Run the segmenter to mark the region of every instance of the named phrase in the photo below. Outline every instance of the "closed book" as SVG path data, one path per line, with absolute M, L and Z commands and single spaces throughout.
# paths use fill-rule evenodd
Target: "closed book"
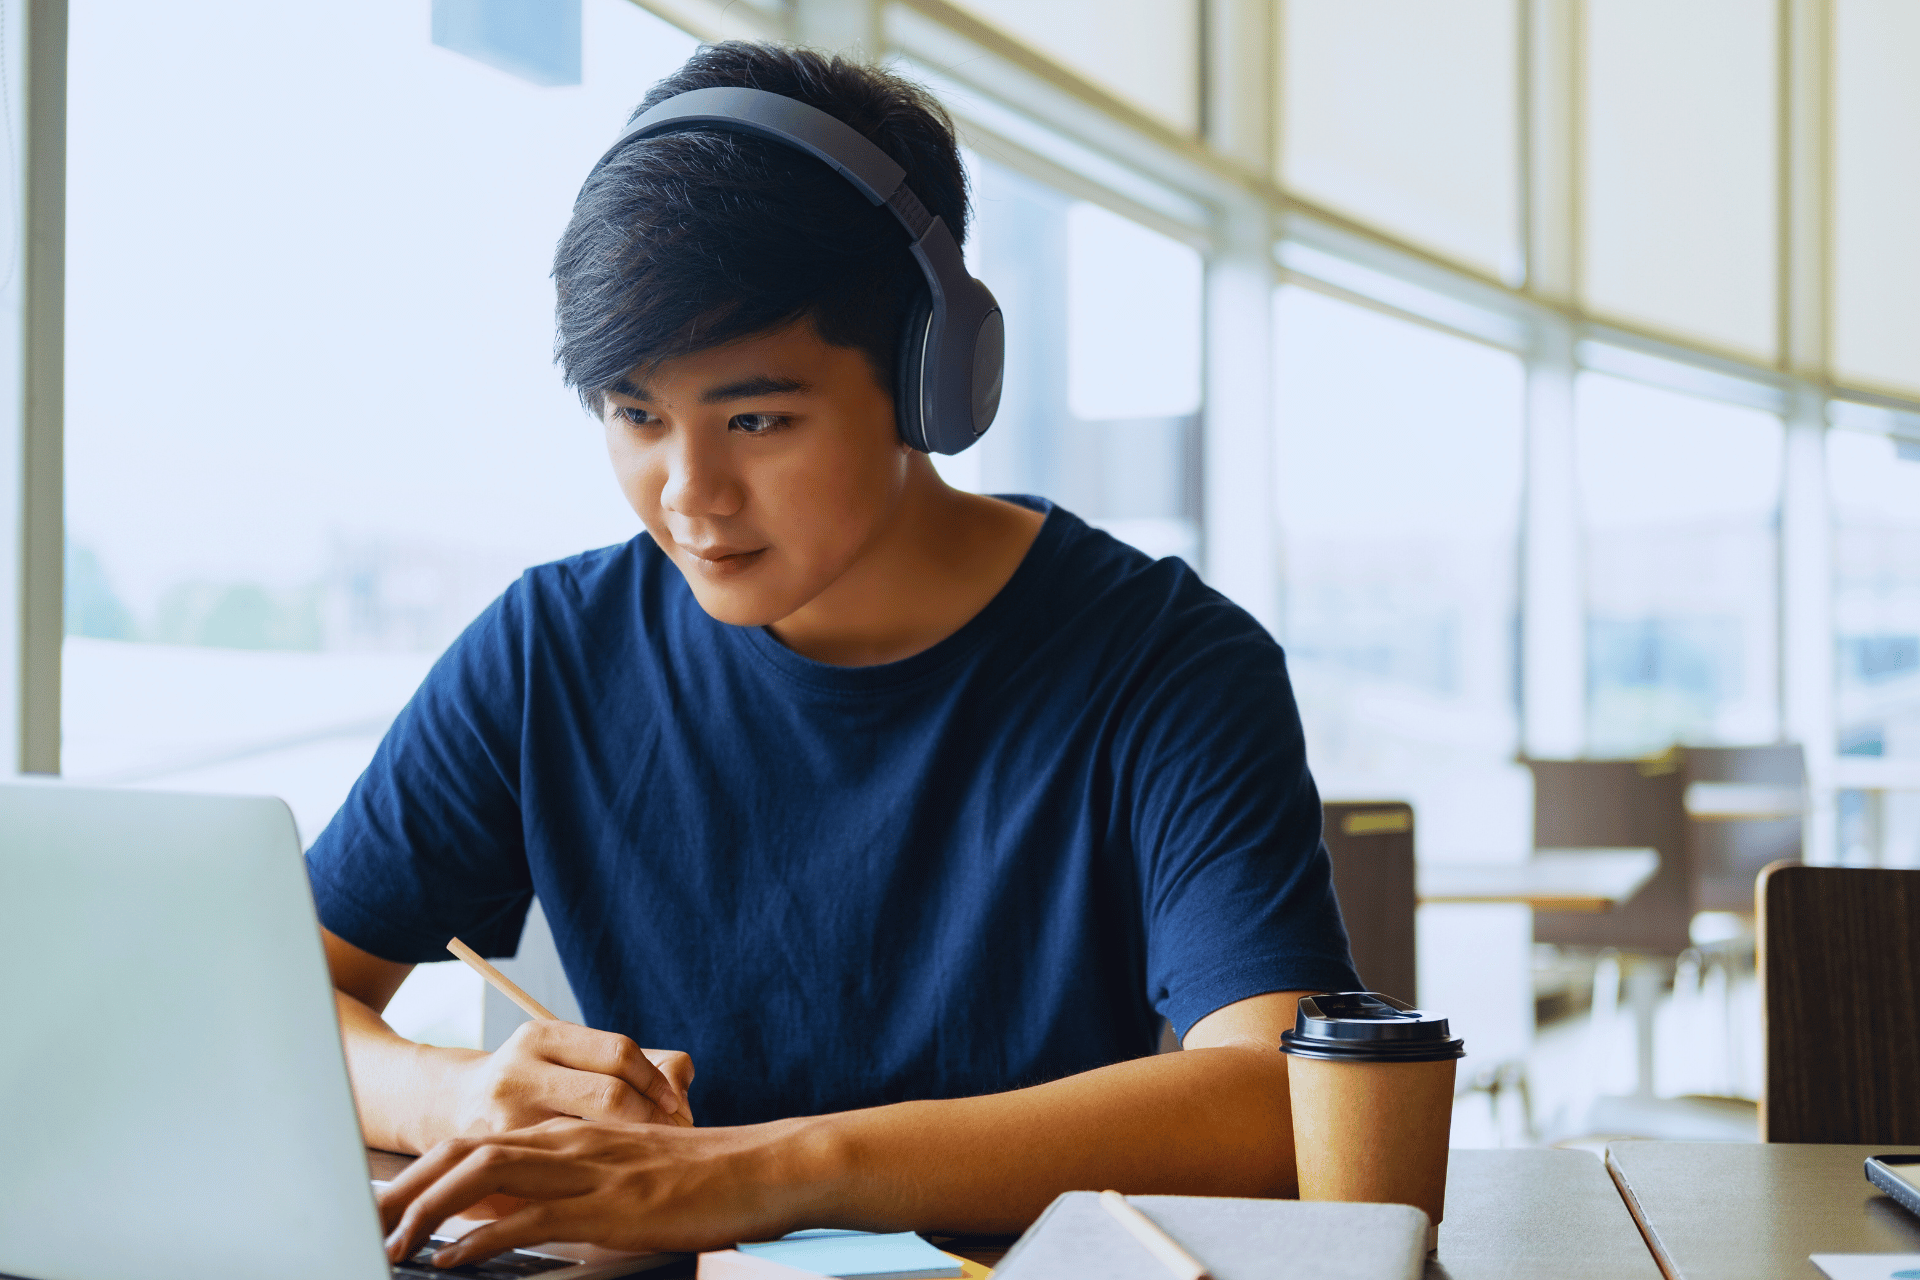
M 1230 1198 L 1141 1195 L 1126 1199 L 1207 1269 L 1213 1280 L 1420 1280 L 1426 1259 L 1427 1215 L 1412 1206 Z M 1098 1193 L 1084 1191 L 1061 1194 L 1017 1242 L 993 1273 L 997 1280 L 1170 1280 L 1166 1267 L 1100 1205 Z

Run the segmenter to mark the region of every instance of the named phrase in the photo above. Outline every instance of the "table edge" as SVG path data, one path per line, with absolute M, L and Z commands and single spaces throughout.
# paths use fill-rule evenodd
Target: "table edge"
M 1604 1162 L 1608 1174 L 1641 1235 L 1643 1241 L 1665 1280 L 1681 1280 L 1664 1249 L 1657 1234 L 1647 1219 L 1624 1174 L 1615 1161 L 1611 1142 L 1605 1151 Z

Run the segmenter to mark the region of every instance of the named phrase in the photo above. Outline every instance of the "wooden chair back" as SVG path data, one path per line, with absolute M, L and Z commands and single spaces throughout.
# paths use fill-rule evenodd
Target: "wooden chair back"
M 1634 897 L 1610 911 L 1598 913 L 1535 911 L 1534 940 L 1566 946 L 1613 948 L 1674 956 L 1691 946 L 1690 926 L 1694 910 L 1694 883 L 1689 860 L 1682 766 L 1676 754 L 1647 760 L 1524 760 L 1534 778 L 1534 848 L 1655 848 L 1661 859 L 1657 873 Z
M 1763 871 L 1756 887 L 1758 961 L 1763 1011 L 1764 1079 L 1759 1119 L 1763 1142 L 1920 1145 L 1920 871 L 1778 864 Z
M 1408 803 L 1396 801 L 1333 801 L 1323 804 L 1323 838 L 1332 860 L 1334 884 L 1349 937 L 1354 963 L 1367 988 L 1417 1005 L 1415 934 L 1416 903 L 1413 811 Z

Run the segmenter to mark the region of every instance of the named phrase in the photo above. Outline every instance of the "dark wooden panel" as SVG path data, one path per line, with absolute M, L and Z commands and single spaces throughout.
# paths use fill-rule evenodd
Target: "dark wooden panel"
M 1525 760 L 1534 777 L 1534 844 L 1536 848 L 1653 847 L 1661 857 L 1660 869 L 1633 899 L 1604 913 L 1535 912 L 1533 933 L 1537 941 L 1576 946 L 1613 947 L 1675 956 L 1690 945 L 1689 928 L 1694 910 L 1684 807 L 1684 781 L 1679 760 Z
M 1759 882 L 1759 959 L 1765 1015 L 1765 1076 L 1760 1116 L 1762 1137 L 1771 1142 L 1920 1144 L 1920 871 L 1793 866 L 1770 868 Z
M 1331 857 L 1335 887 L 1350 939 L 1355 964 L 1367 988 L 1416 1004 L 1414 818 L 1410 805 L 1396 801 L 1366 802 L 1332 802 L 1323 805 L 1323 836 Z

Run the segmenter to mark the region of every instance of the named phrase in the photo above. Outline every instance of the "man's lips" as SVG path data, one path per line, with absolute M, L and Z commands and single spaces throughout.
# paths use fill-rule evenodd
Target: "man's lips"
M 692 562 L 692 566 L 705 577 L 714 578 L 728 577 L 751 568 L 768 548 L 745 548 L 719 544 L 711 544 L 698 547 L 680 544 Z
M 750 554 L 763 548 L 740 545 L 716 543 L 698 544 L 678 543 L 680 547 L 694 557 L 705 560 L 718 560 L 741 554 Z

